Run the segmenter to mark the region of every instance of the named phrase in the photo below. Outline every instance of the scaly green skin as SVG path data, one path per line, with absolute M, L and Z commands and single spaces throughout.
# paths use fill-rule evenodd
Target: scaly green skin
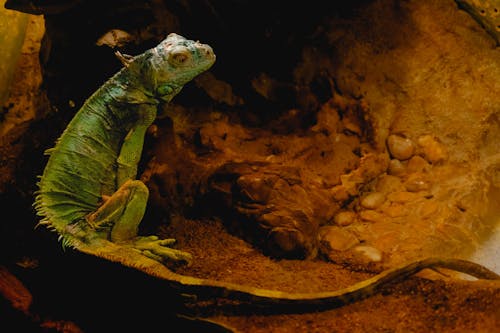
M 180 275 L 169 270 L 163 263 L 167 260 L 191 260 L 188 253 L 169 248 L 174 239 L 159 240 L 156 236 L 141 237 L 136 234 L 146 206 L 148 191 L 143 183 L 135 179 L 146 129 L 155 119 L 157 106 L 160 100 L 169 101 L 179 92 L 183 85 L 200 73 L 208 69 L 215 62 L 215 56 L 209 46 L 188 40 L 172 33 L 156 47 L 134 58 L 121 57 L 126 66 L 91 96 L 77 113 L 50 152 L 50 157 L 40 181 L 35 204 L 38 214 L 44 217 L 40 223 L 55 229 L 65 244 L 84 252 L 129 266 L 166 280 L 181 293 L 195 295 L 200 299 L 221 297 L 267 305 L 300 306 L 301 311 L 308 305 L 315 309 L 326 306 L 338 306 L 356 301 L 374 294 L 384 285 L 396 279 L 404 278 L 425 268 L 435 268 L 442 267 L 457 270 L 483 279 L 500 279 L 498 275 L 477 264 L 457 259 L 430 258 L 394 268 L 347 288 L 335 291 L 312 293 L 287 293 Z
M 91 244 L 90 239 L 100 238 L 131 247 L 159 261 L 172 259 L 189 261 L 190 254 L 166 247 L 175 241 L 171 239 L 159 240 L 155 237 L 137 237 L 137 230 L 145 210 L 149 191 L 142 182 L 136 180 L 137 167 L 142 151 L 145 133 L 155 118 L 160 100 L 168 102 L 194 77 L 211 67 L 215 60 L 215 56 L 210 46 L 189 40 L 175 34 L 171 34 L 157 46 L 136 57 L 122 57 L 125 67 L 110 79 L 87 100 L 66 128 L 53 149 L 48 150 L 50 157 L 40 180 L 35 205 L 38 215 L 44 216 L 40 224 L 45 224 L 60 234 L 63 244 L 78 248 L 81 243 Z

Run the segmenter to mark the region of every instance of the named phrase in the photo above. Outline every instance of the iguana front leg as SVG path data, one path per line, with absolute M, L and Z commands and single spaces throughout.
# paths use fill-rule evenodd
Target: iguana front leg
M 145 134 L 149 126 L 152 124 L 156 117 L 157 111 L 156 105 L 146 104 L 136 105 L 138 118 L 124 139 L 117 161 L 118 168 L 117 169 L 116 183 L 118 188 L 123 185 L 127 181 L 136 179 L 137 173 L 137 167 L 141 157 L 144 143 Z
M 118 166 L 116 180 L 118 190 L 108 198 L 98 210 L 87 217 L 87 221 L 96 228 L 111 226 L 110 239 L 114 242 L 129 245 L 146 255 L 158 261 L 171 260 L 188 262 L 192 259 L 189 253 L 165 247 L 174 244 L 174 239 L 159 240 L 157 236 L 138 237 L 138 228 L 145 211 L 149 194 L 148 188 L 141 181 L 136 180 L 137 168 L 142 152 L 146 130 L 152 123 L 156 116 L 156 106 L 148 104 L 137 105 L 138 119 L 128 133 L 123 142 L 117 161 Z
M 161 240 L 156 236 L 137 236 L 139 225 L 143 217 L 146 207 L 149 192 L 145 184 L 138 180 L 128 180 L 93 213 L 87 217 L 87 222 L 97 230 L 111 228 L 110 235 L 110 239 L 115 243 L 126 246 L 130 246 L 147 256 L 161 262 L 167 260 L 182 261 L 191 262 L 191 256 L 189 253 L 173 249 L 166 247 L 175 243 L 175 239 L 165 239 Z

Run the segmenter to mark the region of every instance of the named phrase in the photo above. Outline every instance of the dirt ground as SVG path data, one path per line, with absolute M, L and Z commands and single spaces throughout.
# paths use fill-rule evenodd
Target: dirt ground
M 140 175 L 150 189 L 150 204 L 140 231 L 178 240 L 174 247 L 193 254 L 192 266 L 171 266 L 176 273 L 286 292 L 316 292 L 342 289 L 405 261 L 436 255 L 475 259 L 499 272 L 498 245 L 492 244 L 485 257 L 473 256 L 498 228 L 500 109 L 500 52 L 493 39 L 451 1 L 360 1 L 354 12 L 323 21 L 311 34 L 294 54 L 295 61 L 287 77 L 272 67 L 230 65 L 231 48 L 223 49 L 226 36 L 219 33 L 213 42 L 220 47 L 220 64 L 183 91 L 149 130 Z M 463 281 L 449 271 L 425 271 L 407 279 L 389 284 L 378 295 L 337 308 L 281 313 L 275 309 L 217 299 L 202 302 L 180 296 L 161 278 L 71 249 L 62 250 L 57 236 L 42 228 L 34 228 L 38 220 L 31 207 L 36 176 L 43 170 L 43 150 L 50 147 L 91 85 L 99 69 L 81 79 L 81 90 L 62 82 L 55 59 L 64 59 L 64 53 L 52 55 L 41 47 L 43 17 L 32 16 L 10 99 L 2 111 L 0 146 L 0 202 L 6 214 L 0 225 L 3 237 L 0 267 L 0 327 L 16 325 L 21 332 L 104 332 L 126 330 L 219 332 L 224 330 L 187 317 L 207 318 L 238 332 L 494 332 L 500 329 L 500 286 L 498 281 Z M 55 53 L 60 32 L 54 33 L 60 21 L 53 15 L 49 25 Z M 246 83 L 231 81 L 239 75 L 249 79 Z M 41 60 L 46 80 L 43 86 Z
M 293 332 L 297 331 L 318 332 L 466 332 L 471 331 L 492 332 L 498 329 L 500 322 L 500 292 L 497 282 L 477 282 L 469 283 L 451 280 L 431 280 L 418 277 L 413 277 L 402 282 L 392 284 L 383 289 L 382 293 L 368 299 L 336 309 L 313 312 L 284 314 L 273 314 L 272 310 L 253 310 L 251 314 L 233 304 L 219 304 L 220 308 L 228 312 L 211 308 L 213 304 L 191 309 L 242 332 Z M 179 242 L 179 248 L 189 250 L 197 259 L 192 266 L 179 271 L 189 275 L 291 292 L 315 292 L 343 288 L 375 274 L 368 271 L 354 271 L 350 268 L 337 265 L 319 260 L 305 261 L 289 260 L 271 260 L 238 238 L 228 235 L 221 224 L 213 221 L 179 221 L 183 226 L 173 224 L 166 230 L 170 235 L 175 234 Z M 201 233 L 205 237 L 198 237 Z
M 34 256 L 9 267 L 24 284 L 25 288 L 2 270 L 2 292 L 4 296 L 2 326 L 14 325 L 24 332 L 107 332 L 117 330 L 162 330 L 168 332 L 221 332 L 221 330 L 172 317 L 169 311 L 178 311 L 184 315 L 212 320 L 236 332 L 459 332 L 496 332 L 500 323 L 500 289 L 497 282 L 478 281 L 470 282 L 459 281 L 441 276 L 437 279 L 413 277 L 388 285 L 378 294 L 367 299 L 337 308 L 280 313 L 272 308 L 257 308 L 242 304 L 215 299 L 211 302 L 193 302 L 188 300 L 186 306 L 175 305 L 175 297 L 165 295 L 168 290 L 164 282 L 148 277 L 137 277 L 135 272 L 115 267 L 111 269 L 106 262 L 67 253 L 61 258 L 45 258 L 39 255 L 39 262 L 28 261 Z M 361 271 L 320 260 L 272 260 L 239 238 L 229 235 L 221 223 L 214 221 L 183 221 L 179 219 L 164 231 L 178 239 L 178 247 L 191 252 L 196 259 L 191 267 L 177 270 L 189 275 L 291 292 L 310 292 L 332 290 L 348 286 L 371 276 L 375 272 Z

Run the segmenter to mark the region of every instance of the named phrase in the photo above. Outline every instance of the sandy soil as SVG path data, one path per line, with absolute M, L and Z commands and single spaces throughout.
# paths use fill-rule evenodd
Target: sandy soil
M 216 302 L 194 306 L 191 311 L 225 324 L 242 332 L 288 332 L 292 331 L 325 332 L 463 332 L 471 331 L 492 332 L 499 328 L 499 319 L 500 292 L 497 282 L 467 282 L 443 279 L 431 280 L 420 277 L 414 277 L 399 283 L 390 284 L 378 295 L 362 301 L 336 309 L 306 313 L 274 314 L 272 309 L 265 310 L 253 309 L 250 315 L 244 306 Z M 375 274 L 367 270 L 355 272 L 349 268 L 323 261 L 271 260 L 238 238 L 228 235 L 221 223 L 214 221 L 179 221 L 166 228 L 165 233 L 178 238 L 178 247 L 191 251 L 196 259 L 192 267 L 177 270 L 189 275 L 291 292 L 312 292 L 338 289 L 362 280 Z M 201 233 L 205 237 L 198 237 Z

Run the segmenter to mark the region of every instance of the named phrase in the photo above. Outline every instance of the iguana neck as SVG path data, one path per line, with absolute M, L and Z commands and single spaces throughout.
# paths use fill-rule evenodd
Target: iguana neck
M 105 88 L 111 97 L 116 101 L 131 104 L 158 104 L 157 98 L 155 98 L 154 89 L 151 85 L 138 78 L 135 68 L 124 67 L 117 73 L 105 84 Z

